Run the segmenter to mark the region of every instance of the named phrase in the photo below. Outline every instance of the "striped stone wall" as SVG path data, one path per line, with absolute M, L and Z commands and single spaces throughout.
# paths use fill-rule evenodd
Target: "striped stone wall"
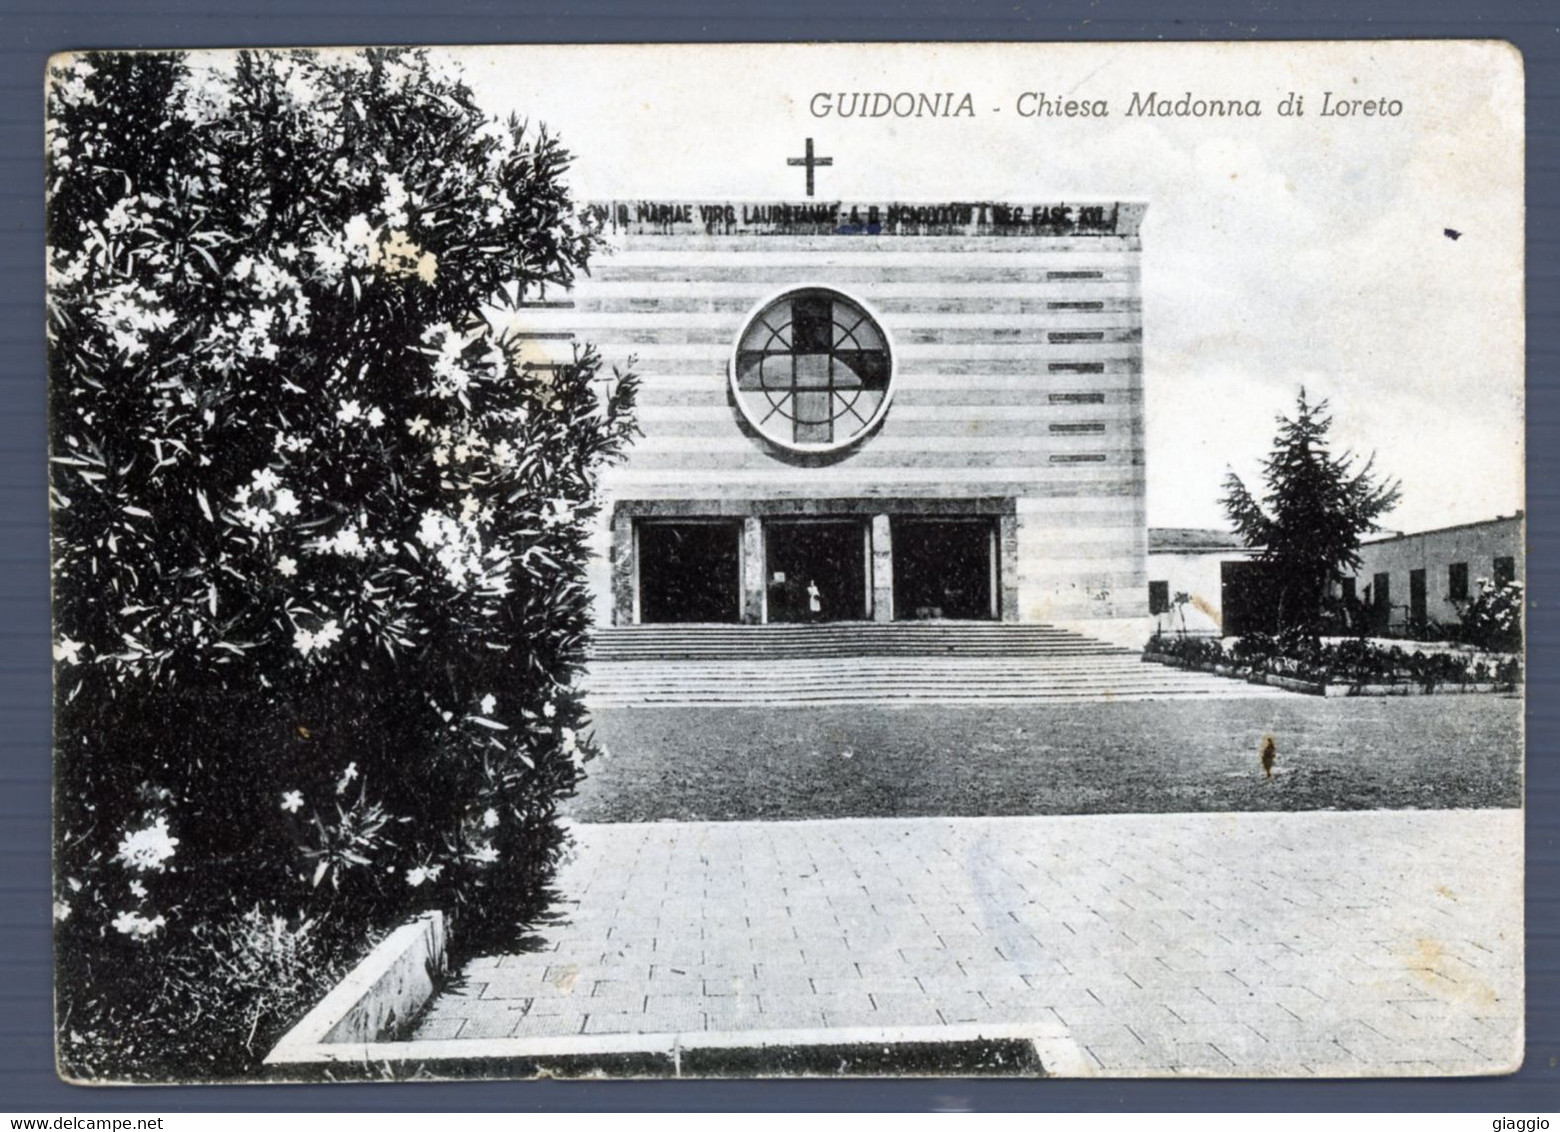
M 815 202 L 792 206 L 809 219 L 743 220 L 752 205 L 674 206 L 606 201 L 597 207 L 611 246 L 567 295 L 548 294 L 518 315 L 514 328 L 544 351 L 567 347 L 569 334 L 594 343 L 609 364 L 628 365 L 642 376 L 639 418 L 643 433 L 626 464 L 607 473 L 603 488 L 610 503 L 687 499 L 728 514 L 755 500 L 881 499 L 884 511 L 911 512 L 924 500 L 1011 498 L 1016 507 L 1016 607 L 1003 615 L 1022 620 L 1145 614 L 1146 601 L 1139 205 L 1049 206 L 1048 210 L 972 204 L 930 220 L 889 221 L 895 205 L 877 206 L 880 224 L 852 223 L 875 206 L 835 206 L 841 223 L 820 222 Z M 841 454 L 803 457 L 774 446 L 749 429 L 729 393 L 728 372 L 734 341 L 752 310 L 779 292 L 807 284 L 833 288 L 865 303 L 892 337 L 895 371 L 892 407 L 876 433 Z M 602 621 L 611 620 L 611 571 L 605 557 L 596 575 Z M 601 550 L 611 555 L 610 514 L 602 521 Z

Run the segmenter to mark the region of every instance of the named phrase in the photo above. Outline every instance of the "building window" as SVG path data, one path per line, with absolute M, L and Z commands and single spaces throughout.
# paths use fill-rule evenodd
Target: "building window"
M 1448 568 L 1448 601 L 1460 601 L 1467 600 L 1469 596 L 1469 569 L 1467 563 L 1451 563 Z
M 764 305 L 747 323 L 737 343 L 731 376 L 734 398 L 747 421 L 767 439 L 800 452 L 837 449 L 859 439 L 877 424 L 888 408 L 892 371 L 892 352 L 884 330 L 860 304 L 836 292 L 818 287 L 790 291 Z
M 1149 609 L 1150 614 L 1155 615 L 1164 614 L 1170 612 L 1169 585 L 1167 580 L 1149 581 L 1148 587 Z
M 1497 587 L 1507 585 L 1515 580 L 1515 562 L 1513 557 L 1496 557 L 1493 564 L 1494 582 Z
M 1392 599 L 1389 573 L 1383 572 L 1373 575 L 1370 601 L 1372 622 L 1375 631 L 1384 633 L 1388 630 L 1392 619 Z

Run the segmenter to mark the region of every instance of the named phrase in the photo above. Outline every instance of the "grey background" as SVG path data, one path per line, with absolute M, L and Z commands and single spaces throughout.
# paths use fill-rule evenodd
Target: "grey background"
M 1470 1110 L 1509 1114 L 1560 1110 L 1560 853 L 1560 793 L 1552 755 L 1560 732 L 1560 627 L 1556 619 L 1560 448 L 1560 326 L 1555 319 L 1560 296 L 1560 7 L 1540 0 L 1334 0 L 1298 6 L 1252 0 L 1197 0 L 1181 3 L 994 0 L 795 0 L 739 6 L 714 0 L 661 0 L 636 6 L 599 0 L 505 4 L 490 0 L 294 0 L 221 4 L 188 0 L 0 0 L 0 1111 L 108 1112 L 794 1109 L 1305 1110 Z M 49 646 L 43 335 L 42 82 L 47 55 L 65 49 L 267 45 L 784 40 L 1016 40 L 1432 38 L 1506 38 L 1523 50 L 1527 72 L 1528 423 L 1529 619 L 1527 888 L 1528 892 L 1528 1061 L 1517 1076 L 1491 1080 L 1338 1082 L 906 1081 L 529 1082 L 354 1086 L 85 1089 L 61 1084 L 53 1071 L 49 987 Z

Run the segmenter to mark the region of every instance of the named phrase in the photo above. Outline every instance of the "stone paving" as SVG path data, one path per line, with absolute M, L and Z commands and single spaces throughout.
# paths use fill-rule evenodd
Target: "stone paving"
M 1515 1068 L 1522 1047 L 1522 815 L 1520 810 L 1260 813 L 579 825 L 576 851 L 558 878 L 567 920 L 547 929 L 541 951 L 473 959 L 423 1018 L 415 1039 L 531 1038 L 736 1031 L 904 1030 L 926 1035 L 1030 1022 L 1065 1037 L 1066 1055 L 1042 1060 L 1066 1074 L 1399 1075 L 1494 1072 Z

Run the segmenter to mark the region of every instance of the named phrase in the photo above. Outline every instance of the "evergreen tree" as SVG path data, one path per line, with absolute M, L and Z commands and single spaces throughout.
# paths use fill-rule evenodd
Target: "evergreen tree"
M 1351 453 L 1333 457 L 1327 444 L 1331 421 L 1326 400 L 1311 404 L 1302 387 L 1293 419 L 1280 415 L 1271 453 L 1263 463 L 1265 493 L 1259 501 L 1233 471 L 1226 475 L 1222 505 L 1247 547 L 1262 548 L 1258 559 L 1268 570 L 1267 597 L 1274 605 L 1279 628 L 1317 635 L 1325 618 L 1334 586 L 1360 567 L 1358 551 L 1361 536 L 1379 529 L 1377 519 L 1396 505 L 1401 495 L 1398 481 L 1377 482 L 1373 456 L 1358 468 Z

